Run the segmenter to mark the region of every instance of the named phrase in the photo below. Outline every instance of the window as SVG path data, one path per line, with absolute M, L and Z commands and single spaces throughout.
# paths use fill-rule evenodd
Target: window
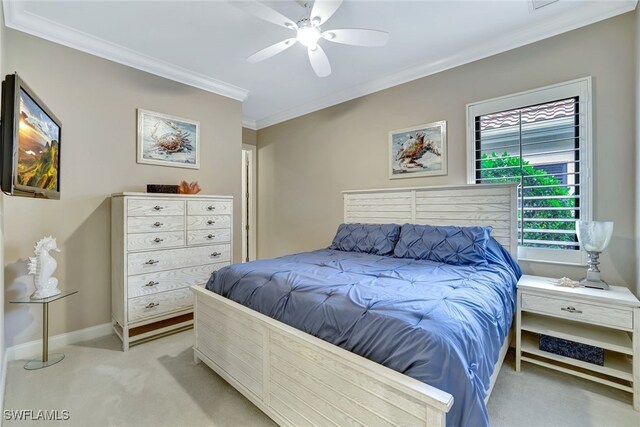
M 527 260 L 579 264 L 584 263 L 584 254 L 580 249 L 575 230 L 575 220 L 591 218 L 590 175 L 590 77 L 580 80 L 468 105 L 468 182 L 480 184 L 512 182 L 519 184 L 518 221 L 519 258 Z

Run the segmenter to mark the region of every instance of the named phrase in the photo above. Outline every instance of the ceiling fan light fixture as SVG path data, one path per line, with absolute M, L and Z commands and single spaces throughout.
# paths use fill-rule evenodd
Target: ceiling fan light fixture
M 377 47 L 386 45 L 389 38 L 389 33 L 379 30 L 346 28 L 329 30 L 323 33 L 321 28 L 334 14 L 344 0 L 295 0 L 306 9 L 304 15 L 295 22 L 258 0 L 232 1 L 237 7 L 265 21 L 296 31 L 295 36 L 267 47 L 248 57 L 247 61 L 253 63 L 265 60 L 290 48 L 298 42 L 307 48 L 307 54 L 313 70 L 319 78 L 331 75 L 331 66 L 328 58 L 322 46 L 318 43 L 321 38 L 331 42 L 348 45 Z M 536 0 L 540 1 L 555 1 L 553 0 Z
M 307 26 L 309 27 L 298 28 L 297 33 L 297 39 L 303 46 L 311 48 L 316 46 L 318 41 L 322 35 L 322 34 L 319 28 L 315 26 Z

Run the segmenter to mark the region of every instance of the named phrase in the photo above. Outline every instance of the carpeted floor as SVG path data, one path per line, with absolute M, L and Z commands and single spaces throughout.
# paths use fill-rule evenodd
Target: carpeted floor
M 61 363 L 39 371 L 25 371 L 22 361 L 9 362 L 4 407 L 4 426 L 50 425 L 87 427 L 96 426 L 172 427 L 187 426 L 267 426 L 274 425 L 264 414 L 203 364 L 194 365 L 191 348 L 193 332 L 187 331 L 134 347 L 127 353 L 119 352 L 120 344 L 115 335 L 66 347 L 62 350 L 67 356 Z M 555 426 L 634 426 L 640 426 L 640 413 L 632 411 L 630 394 L 523 363 L 523 373 L 513 371 L 513 354 L 508 354 L 489 403 L 492 426 Z M 7 420 L 6 410 L 69 410 L 69 421 L 19 421 Z

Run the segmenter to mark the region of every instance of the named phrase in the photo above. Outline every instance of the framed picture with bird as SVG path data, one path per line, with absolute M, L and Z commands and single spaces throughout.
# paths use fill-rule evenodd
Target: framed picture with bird
M 435 176 L 447 174 L 447 140 L 446 121 L 438 121 L 409 128 L 401 129 L 389 132 L 389 179 Z
M 141 109 L 138 109 L 137 156 L 137 162 L 143 164 L 199 169 L 200 165 L 199 142 L 199 122 Z

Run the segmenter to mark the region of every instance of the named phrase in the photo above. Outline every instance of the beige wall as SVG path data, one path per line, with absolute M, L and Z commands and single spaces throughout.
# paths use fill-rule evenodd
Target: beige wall
M 635 64 L 636 68 L 635 83 L 636 102 L 635 107 L 636 114 L 635 118 L 636 128 L 635 144 L 636 148 L 636 166 L 635 197 L 636 231 L 635 235 L 636 241 L 636 294 L 640 296 L 640 207 L 640 6 L 637 6 L 635 13 L 636 18 L 635 23 L 635 41 L 636 45 L 635 54 Z
M 62 121 L 61 170 L 62 199 L 58 201 L 5 196 L 5 224 L 6 300 L 27 295 L 33 290 L 31 279 L 26 276 L 25 261 L 32 253 L 34 243 L 45 234 L 56 236 L 63 252 L 57 256 L 59 267 L 56 274 L 63 289 L 78 289 L 80 294 L 52 304 L 50 312 L 50 331 L 52 335 L 110 322 L 110 193 L 126 191 L 144 191 L 147 183 L 173 184 L 183 180 L 200 182 L 204 194 L 235 195 L 234 259 L 240 258 L 241 124 L 241 103 L 236 101 L 155 76 L 11 30 L 6 30 L 6 54 L 5 71 L 16 70 Z M 136 107 L 193 119 L 201 122 L 201 169 L 195 170 L 136 164 Z M 5 305 L 8 346 L 36 339 L 40 336 L 41 314 L 39 307 Z
M 253 145 L 257 145 L 257 131 L 255 130 L 243 127 L 242 130 L 242 143 L 244 144 Z
M 586 76 L 593 76 L 594 109 L 595 218 L 615 220 L 615 234 L 610 247 L 602 257 L 603 276 L 613 283 L 634 284 L 634 191 L 631 184 L 634 173 L 634 123 L 635 91 L 634 12 L 624 15 L 549 39 L 379 92 L 263 129 L 258 132 L 259 165 L 258 172 L 258 256 L 262 258 L 327 246 L 343 216 L 341 190 L 405 186 L 417 186 L 466 183 L 466 160 L 465 108 L 467 103 L 487 99 Z M 388 131 L 439 120 L 448 120 L 448 176 L 394 180 L 387 179 L 387 145 Z M 526 272 L 578 278 L 585 273 L 583 268 L 527 263 L 522 263 Z

